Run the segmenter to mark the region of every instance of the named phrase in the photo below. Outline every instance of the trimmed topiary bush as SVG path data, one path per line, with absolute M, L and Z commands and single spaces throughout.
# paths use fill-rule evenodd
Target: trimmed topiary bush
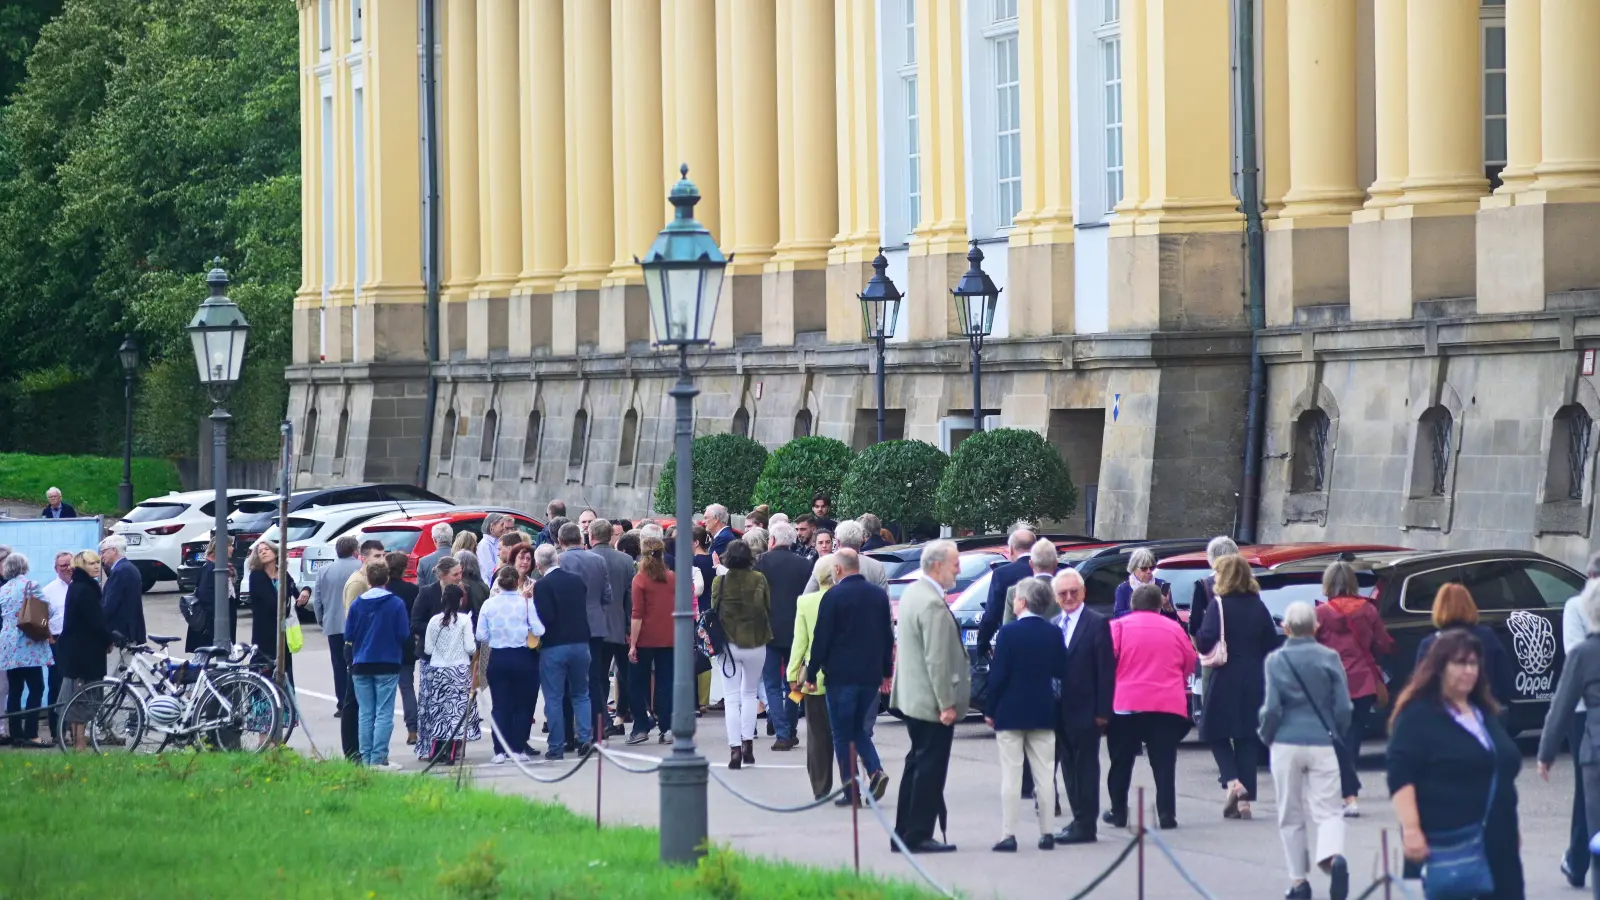
M 907 534 L 936 532 L 939 524 L 936 508 L 937 492 L 941 477 L 950 461 L 950 457 L 929 443 L 913 440 L 896 440 L 872 445 L 856 456 L 850 465 L 837 499 L 841 516 L 857 517 L 865 513 L 876 514 L 883 522 L 899 524 Z
M 819 436 L 796 438 L 773 452 L 767 460 L 751 499 L 753 505 L 768 504 L 774 513 L 782 512 L 794 517 L 810 512 L 812 496 L 820 491 L 837 500 L 854 455 L 849 446 L 838 440 Z
M 713 503 L 723 504 L 732 512 L 743 512 L 751 508 L 751 495 L 768 459 L 768 452 L 762 444 L 750 438 L 729 433 L 698 436 L 692 443 L 691 463 L 693 474 L 692 496 L 694 508 L 698 511 Z M 675 453 L 669 456 L 659 475 L 654 497 L 656 513 L 667 515 L 675 514 L 675 491 L 676 461 Z
M 1000 429 L 970 435 L 957 448 L 939 483 L 936 507 L 939 520 L 953 527 L 978 532 L 1001 532 L 1019 519 L 1034 522 L 1063 519 L 1075 511 L 1078 495 L 1060 453 L 1036 432 L 1023 429 Z

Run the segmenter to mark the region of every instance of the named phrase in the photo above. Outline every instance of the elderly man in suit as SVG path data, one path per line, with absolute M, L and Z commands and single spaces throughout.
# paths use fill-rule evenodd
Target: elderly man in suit
M 1006 552 L 1012 562 L 996 566 L 991 572 L 989 589 L 977 638 L 977 649 L 984 655 L 990 655 L 993 636 L 1005 622 L 1005 603 L 1008 589 L 1034 572 L 1028 555 L 1036 541 L 1036 535 L 1027 527 L 1019 527 L 1011 533 L 1008 539 Z
M 52 487 L 47 490 L 47 504 L 41 511 L 41 518 L 65 519 L 76 518 L 78 514 L 72 505 L 64 503 L 59 488 Z
M 773 640 L 768 646 L 763 675 L 763 682 L 768 700 L 768 721 L 776 737 L 772 750 L 789 751 L 798 745 L 795 735 L 798 706 L 789 699 L 785 675 L 793 643 L 798 599 L 812 575 L 813 566 L 802 556 L 789 551 L 796 539 L 796 531 L 793 525 L 786 521 L 773 523 L 770 528 L 770 551 L 761 555 L 754 568 L 767 578 L 770 594 L 770 618 Z
M 577 523 L 569 522 L 561 526 L 557 536 L 560 551 L 559 564 L 562 569 L 581 578 L 586 588 L 586 606 L 589 630 L 589 666 L 588 693 L 592 710 L 590 716 L 601 720 L 599 734 L 604 734 L 611 724 L 607 701 L 610 683 L 607 670 L 595 663 L 604 659 L 607 628 L 607 609 L 614 603 L 609 572 L 605 561 L 592 551 L 583 548 L 583 535 Z M 576 749 L 569 730 L 569 749 Z
M 417 571 L 417 583 L 419 588 L 426 587 L 436 581 L 435 568 L 439 560 L 452 554 L 452 543 L 454 539 L 454 531 L 449 523 L 441 522 L 435 524 L 429 532 L 437 549 L 419 560 Z
M 879 691 L 894 673 L 894 636 L 888 593 L 862 578 L 854 551 L 842 550 L 832 556 L 834 586 L 821 596 L 805 678 L 805 693 L 816 694 L 818 673 L 826 674 L 826 705 L 833 744 L 845 790 L 837 805 L 850 806 L 857 798 L 851 775 L 850 745 L 855 744 L 861 770 L 868 775 L 873 797 L 881 799 L 889 784 L 872 739 L 872 724 L 877 716 Z
M 143 644 L 147 637 L 142 597 L 142 579 L 136 566 L 126 558 L 126 540 L 120 535 L 113 534 L 100 543 L 100 556 L 106 575 L 101 595 L 106 627 L 135 645 Z M 131 652 L 114 647 L 108 660 L 108 672 L 114 672 L 132 656 Z
M 954 586 L 959 568 L 959 554 L 953 541 L 941 540 L 930 542 L 923 551 L 919 576 L 904 591 L 899 608 L 899 652 L 890 705 L 902 713 L 911 744 L 903 772 L 894 831 L 910 853 L 953 852 L 956 846 L 933 839 L 934 824 L 945 810 L 943 794 L 956 722 L 965 714 L 970 702 L 970 663 L 954 619 L 944 597 Z
M 1056 733 L 1056 749 L 1073 821 L 1054 837 L 1058 845 L 1095 842 L 1100 798 L 1100 739 L 1112 715 L 1115 663 L 1108 618 L 1085 605 L 1086 592 L 1083 579 L 1075 569 L 1065 569 L 1052 579 L 1051 585 L 1060 613 L 1053 621 L 1066 650 L 1067 675 L 1062 679 Z
M 632 581 L 636 571 L 635 560 L 612 546 L 616 528 L 608 519 L 596 518 L 589 525 L 590 553 L 600 558 L 606 568 L 612 601 L 605 609 L 606 626 L 603 641 L 599 643 L 603 654 L 598 662 L 592 662 L 591 676 L 598 671 L 603 681 L 615 663 L 618 700 L 616 709 L 620 718 L 626 712 L 630 671 L 628 660 L 628 634 L 631 627 L 632 597 Z M 624 735 L 622 724 L 609 724 L 602 734 L 604 738 Z
M 1018 583 L 1011 594 L 1016 620 L 1002 627 L 998 633 L 990 674 L 990 694 L 986 720 L 995 730 L 1000 759 L 1003 820 L 1002 839 L 992 848 L 996 852 L 1017 852 L 1016 835 L 1020 803 L 1017 789 L 1022 777 L 1025 758 L 1037 772 L 1054 772 L 1056 751 L 1057 689 L 1068 678 L 1066 649 L 1050 617 L 1057 608 L 1047 581 L 1031 578 Z M 1055 847 L 1049 806 L 1041 801 L 1035 805 L 1039 830 L 1038 848 L 1044 851 Z

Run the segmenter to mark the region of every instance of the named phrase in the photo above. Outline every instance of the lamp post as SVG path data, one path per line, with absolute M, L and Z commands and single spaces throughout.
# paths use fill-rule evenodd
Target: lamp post
M 217 258 L 206 278 L 210 293 L 187 327 L 192 340 L 200 380 L 216 407 L 210 417 L 213 425 L 214 541 L 227 542 L 227 430 L 230 417 L 223 405 L 231 388 L 239 379 L 249 326 L 240 308 L 225 295 L 230 280 Z M 231 643 L 227 556 L 225 551 L 219 555 L 215 569 L 214 644 Z
M 673 750 L 660 766 L 660 852 L 663 862 L 692 865 L 703 853 L 707 830 L 707 799 L 708 763 L 694 747 L 696 680 L 693 666 L 694 616 L 692 610 L 692 472 L 693 400 L 698 394 L 688 367 L 689 347 L 708 345 L 727 261 L 713 238 L 692 215 L 701 194 L 688 178 L 686 163 L 668 197 L 676 216 L 663 228 L 642 261 L 652 323 L 658 346 L 675 347 L 678 352 L 678 380 L 669 393 L 676 401 L 675 445 L 676 461 L 676 587 L 674 603 Z
M 982 268 L 983 255 L 975 239 L 967 256 L 970 266 L 952 291 L 962 334 L 967 337 L 970 346 L 973 387 L 973 433 L 983 431 L 981 392 L 981 352 L 983 340 L 991 333 L 998 297 L 1001 291 Z
M 888 263 L 881 247 L 872 264 L 874 274 L 858 298 L 861 303 L 866 335 L 876 344 L 877 443 L 883 443 L 886 438 L 885 413 L 885 343 L 894 337 L 900 307 L 903 296 L 886 273 Z
M 133 380 L 138 364 L 138 349 L 131 335 L 127 335 L 118 350 L 119 359 L 125 374 L 125 433 L 123 467 L 123 478 L 119 488 L 119 507 L 124 510 L 131 510 L 134 504 L 133 487 L 131 480 L 131 465 L 133 430 Z

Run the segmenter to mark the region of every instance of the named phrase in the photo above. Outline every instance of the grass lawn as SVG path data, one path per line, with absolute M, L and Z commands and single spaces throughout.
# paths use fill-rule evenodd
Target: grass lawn
M 779 900 L 931 897 L 913 887 L 749 859 L 716 849 L 695 869 L 670 869 L 659 864 L 656 832 L 642 828 L 608 827 L 603 831 L 562 807 L 471 789 L 456 791 L 453 781 L 410 775 L 372 774 L 342 762 L 314 763 L 286 751 L 257 757 L 179 754 L 150 758 L 67 756 L 52 752 L 0 753 L 0 833 L 8 836 L 0 861 L 0 895 L 36 899 L 66 897 L 454 898 L 705 898 Z
M 110 515 L 127 512 L 118 508 L 118 487 L 122 480 L 122 461 L 120 457 L 77 456 L 47 456 L 5 453 L 0 455 L 0 497 L 30 503 L 43 508 L 45 491 L 52 486 L 60 487 L 65 501 L 83 515 L 105 514 Z M 180 489 L 178 473 L 174 463 L 165 459 L 135 457 L 132 462 L 132 476 L 136 501 Z

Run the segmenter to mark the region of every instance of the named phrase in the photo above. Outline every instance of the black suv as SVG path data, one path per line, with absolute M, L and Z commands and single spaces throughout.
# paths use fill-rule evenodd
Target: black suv
M 1565 659 L 1562 638 L 1562 606 L 1584 588 L 1585 580 L 1579 571 L 1535 552 L 1515 550 L 1476 550 L 1437 552 L 1406 551 L 1364 554 L 1353 560 L 1362 590 L 1377 605 L 1384 623 L 1396 641 L 1396 652 L 1380 661 L 1394 697 L 1409 679 L 1421 641 L 1435 630 L 1431 620 L 1432 601 L 1440 587 L 1450 582 L 1462 584 L 1472 595 L 1480 611 L 1480 623 L 1493 629 L 1515 666 L 1515 696 L 1508 699 L 1511 709 L 1509 729 L 1514 732 L 1541 727 Z M 1277 618 L 1293 600 L 1317 601 L 1321 596 L 1320 581 L 1328 559 L 1288 563 L 1257 575 L 1264 602 Z

